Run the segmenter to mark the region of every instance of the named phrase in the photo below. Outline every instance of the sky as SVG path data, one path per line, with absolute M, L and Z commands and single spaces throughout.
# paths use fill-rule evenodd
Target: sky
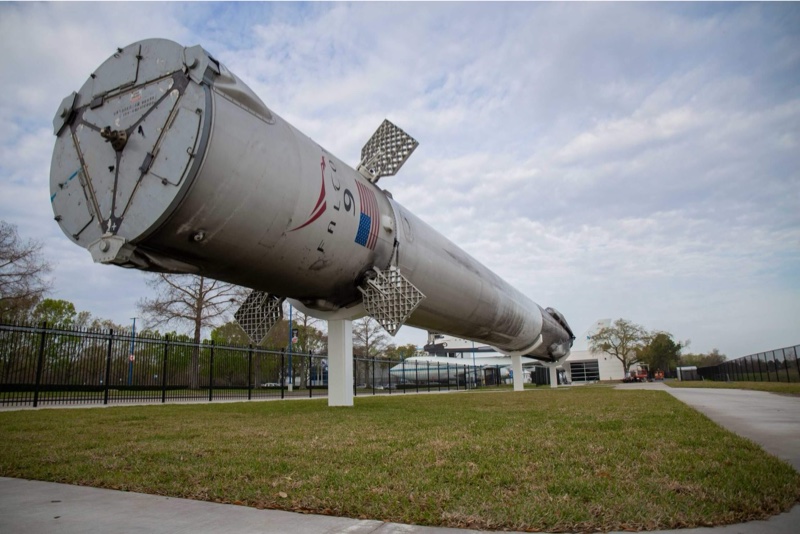
M 719 350 L 730 358 L 800 343 L 800 4 L 691 3 L 158 3 L 0 3 L 0 90 L 0 219 L 16 225 L 21 236 L 43 242 L 45 255 L 54 265 L 52 294 L 98 316 L 129 325 L 139 299 L 150 295 L 143 273 L 93 263 L 89 253 L 64 237 L 49 206 L 49 170 L 54 141 L 51 121 L 62 99 L 82 85 L 90 73 L 120 47 L 144 38 L 161 37 L 189 46 L 200 44 L 252 88 L 271 109 L 341 159 L 356 166 L 362 146 L 385 117 L 418 139 L 421 144 L 397 176 L 380 180 L 396 200 L 536 302 L 561 310 L 577 334 L 602 318 L 623 318 L 690 343 L 688 352 Z M 425 332 L 404 326 L 393 342 L 425 344 Z

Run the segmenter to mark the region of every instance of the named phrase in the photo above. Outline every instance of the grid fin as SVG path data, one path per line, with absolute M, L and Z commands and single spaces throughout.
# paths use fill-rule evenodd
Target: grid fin
M 425 297 L 417 288 L 394 267 L 390 267 L 387 271 L 381 271 L 375 267 L 376 277 L 367 280 L 364 287 L 359 288 L 363 296 L 363 303 L 366 311 L 372 317 L 393 337 Z
M 362 149 L 361 154 L 361 161 L 358 167 L 359 172 L 369 180 L 374 183 L 384 176 L 394 176 L 419 144 L 417 141 L 387 119 L 386 118 Z
M 235 320 L 244 331 L 253 344 L 258 345 L 265 339 L 269 332 L 283 317 L 282 305 L 284 298 L 264 292 L 253 290 L 234 315 Z

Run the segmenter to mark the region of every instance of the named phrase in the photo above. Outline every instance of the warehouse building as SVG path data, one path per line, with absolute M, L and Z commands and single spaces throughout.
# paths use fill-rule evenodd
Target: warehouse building
M 566 376 L 567 382 L 578 384 L 596 382 L 602 380 L 622 380 L 625 375 L 622 364 L 616 357 L 603 353 L 592 353 L 588 347 L 589 338 L 601 328 L 609 326 L 611 322 L 608 318 L 596 322 L 581 335 L 576 338 L 571 353 L 561 367 L 561 377 Z M 427 353 L 434 356 L 445 356 L 458 359 L 468 360 L 474 357 L 479 358 L 485 362 L 487 357 L 495 356 L 501 359 L 504 355 L 496 351 L 491 347 L 455 337 L 439 334 L 429 333 L 428 342 L 424 348 Z M 537 367 L 543 367 L 540 363 L 527 364 L 523 369 L 525 382 L 531 382 L 536 381 L 536 377 L 546 376 L 547 372 L 536 372 Z

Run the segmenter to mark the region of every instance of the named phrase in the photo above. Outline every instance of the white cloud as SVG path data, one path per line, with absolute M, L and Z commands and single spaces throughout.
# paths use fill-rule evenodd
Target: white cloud
M 386 116 L 422 142 L 399 176 L 380 181 L 398 201 L 542 305 L 556 306 L 579 332 L 600 317 L 623 317 L 693 340 L 692 351 L 719 348 L 731 356 L 797 342 L 791 318 L 800 316 L 800 170 L 800 39 L 798 11 L 794 5 L 598 4 L 0 4 L 0 38 L 5 46 L 0 66 L 7 74 L 0 83 L 6 97 L 0 105 L 0 217 L 20 225 L 24 235 L 44 240 L 60 265 L 55 277 L 60 293 L 83 308 L 124 322 L 135 314 L 135 300 L 146 293 L 138 273 L 91 264 L 88 253 L 72 245 L 55 226 L 47 204 L 52 112 L 115 48 L 142 38 L 161 36 L 189 45 L 201 44 L 250 85 L 270 108 L 345 161 L 356 164 L 362 144 Z M 424 343 L 419 332 L 404 328 L 397 342 Z

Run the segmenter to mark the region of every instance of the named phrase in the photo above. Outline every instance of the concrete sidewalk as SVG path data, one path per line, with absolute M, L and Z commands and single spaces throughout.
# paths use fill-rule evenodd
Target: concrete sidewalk
M 448 534 L 475 533 L 479 531 L 429 527 L 325 516 L 276 511 L 119 491 L 0 477 L 0 532 L 10 534 L 134 534 L 283 534 L 288 533 L 311 534 Z M 657 532 L 679 534 L 795 534 L 800 520 L 800 504 L 789 512 L 764 521 L 721 527 L 663 531 Z
M 0 533 L 121 534 L 146 532 L 160 534 L 243 534 L 256 533 L 267 534 L 290 533 L 315 534 L 345 533 L 366 534 L 434 534 L 465 533 L 478 531 L 427 527 L 269 510 L 110 490 L 0 477 Z M 696 390 L 674 389 L 659 383 L 623 385 L 625 389 L 665 390 L 704 413 L 723 426 L 760 444 L 768 451 L 798 467 L 800 453 L 800 399 L 759 392 L 736 390 Z M 800 520 L 800 504 L 787 513 L 778 515 L 769 520 L 722 527 L 659 531 L 680 534 L 795 534 Z
M 395 534 L 403 533 L 426 534 L 458 532 L 478 532 L 404 525 L 371 520 L 362 520 L 268 510 L 128 492 L 0 477 L 0 533 L 42 534 L 47 533 L 72 534 L 123 534 L 132 533 L 171 534 L 280 534 L 290 533 L 313 534 L 343 533 L 362 534 Z

